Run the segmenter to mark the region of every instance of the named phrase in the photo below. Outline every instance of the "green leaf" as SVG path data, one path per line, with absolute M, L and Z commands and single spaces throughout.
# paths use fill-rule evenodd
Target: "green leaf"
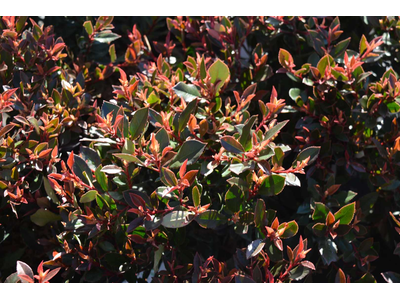
M 115 119 L 120 108 L 120 107 L 114 104 L 107 101 L 104 101 L 101 110 L 101 116 L 102 118 L 106 118 L 108 114 L 112 112 L 113 120 L 115 120 Z
M 89 167 L 92 171 L 96 170 L 97 167 L 101 164 L 101 160 L 97 152 L 94 150 L 90 148 L 83 146 L 81 146 L 80 150 L 80 154 Z M 88 176 L 90 174 L 89 172 Z
M 141 165 L 141 161 L 135 156 L 130 154 L 124 153 L 114 153 L 116 154 L 112 154 L 120 159 L 124 160 L 128 162 L 140 163 Z
M 254 169 L 255 165 L 255 163 L 253 162 L 246 162 L 242 163 L 238 163 L 232 164 L 229 166 L 229 170 L 237 175 L 238 175 L 246 171 L 246 170 L 250 170 Z
M 285 232 L 280 236 L 283 240 L 284 239 L 290 238 L 296 235 L 298 231 L 299 226 L 298 225 L 296 221 L 291 221 L 286 224 L 288 225 L 285 230 Z
M 252 257 L 254 257 L 261 252 L 261 251 L 265 245 L 265 244 L 262 239 L 258 239 L 253 241 L 247 246 L 246 253 L 246 258 L 249 259 Z
M 300 162 L 310 157 L 310 160 L 308 161 L 308 165 L 312 164 L 317 158 L 319 154 L 320 150 L 321 147 L 316 146 L 312 146 L 305 149 L 299 153 L 296 159 L 293 163 L 293 167 L 295 167 L 298 160 Z
M 275 151 L 270 147 L 268 146 L 259 152 L 258 161 L 267 160 L 273 156 L 275 155 Z
M 164 128 L 162 128 L 157 132 L 155 137 L 158 142 L 160 145 L 160 149 L 163 149 L 169 146 L 170 142 L 169 136 L 167 132 Z
M 17 33 L 18 32 L 22 32 L 22 31 L 25 26 L 25 24 L 28 18 L 27 16 L 20 16 L 17 21 L 16 24 Z
M 203 152 L 206 145 L 207 144 L 196 140 L 188 140 L 183 143 L 177 154 L 172 160 L 170 166 L 170 168 L 178 168 L 183 164 L 186 159 L 188 159 L 188 161 L 187 165 L 190 165 L 195 163 Z
M 151 93 L 147 99 L 147 102 L 150 104 L 155 104 L 160 102 L 161 101 L 159 97 L 156 95 L 154 91 L 152 92 Z
M 244 194 L 242 190 L 240 189 L 235 185 L 234 185 L 229 188 L 229 189 L 225 195 L 225 200 L 226 206 L 231 212 L 235 213 L 239 211 L 241 206 L 245 199 L 244 198 Z
M 176 186 L 178 185 L 178 181 L 174 173 L 170 170 L 164 167 L 162 169 L 162 175 L 161 180 L 165 185 L 170 186 Z
M 89 191 L 82 196 L 80 200 L 80 203 L 87 203 L 92 201 L 96 199 L 96 195 L 98 194 L 96 190 L 91 190 Z
M 258 116 L 255 115 L 251 117 L 243 127 L 241 137 L 240 135 L 239 141 L 244 148 L 245 151 L 247 151 L 251 150 L 252 146 L 252 140 L 251 129 L 258 117 Z
M 132 119 L 130 123 L 130 132 L 132 139 L 135 139 L 145 132 L 143 132 L 148 122 L 149 110 L 149 108 L 145 107 L 134 112 Z
M 329 55 L 328 54 L 321 58 L 321 59 L 318 63 L 317 68 L 319 71 L 321 75 L 321 78 L 324 78 L 325 74 L 325 70 L 326 70 L 328 66 L 334 67 L 335 65 L 334 59 Z
M 215 229 L 219 226 L 223 225 L 227 222 L 227 218 L 223 215 L 219 213 L 215 210 L 209 210 L 203 213 L 202 213 L 195 218 L 196 221 L 201 227 L 211 229 Z
M 244 148 L 243 147 L 234 137 L 230 136 L 225 136 L 220 139 L 220 141 L 223 147 L 229 152 L 230 152 L 238 154 L 242 154 L 244 152 Z
M 92 176 L 92 172 L 88 165 L 87 164 L 81 157 L 74 154 L 74 159 L 73 172 L 85 183 L 90 185 L 90 183 L 88 177 L 91 178 Z M 84 172 L 89 176 L 84 176 L 83 172 Z
M 335 222 L 336 221 L 340 220 L 340 225 L 348 225 L 352 220 L 354 216 L 355 212 L 355 203 L 351 203 L 343 207 L 338 211 L 334 214 L 335 218 Z
M 115 45 L 113 43 L 111 46 L 110 44 L 109 50 L 110 60 L 112 63 L 116 61 L 117 58 L 115 49 Z
M 286 50 L 281 48 L 279 51 L 278 56 L 279 63 L 280 63 L 282 67 L 288 67 L 288 63 L 292 61 L 293 61 L 293 59 L 290 53 Z
M 366 38 L 363 34 L 360 40 L 359 49 L 359 55 L 361 56 L 363 53 L 368 47 L 367 43 L 368 43 Z
M 313 214 L 312 217 L 313 220 L 319 222 L 323 222 L 325 223 L 327 215 L 328 215 L 329 211 L 330 211 L 328 207 L 324 206 L 326 205 L 320 202 L 316 202 L 315 205 L 315 209 Z
M 209 73 L 211 78 L 211 83 L 215 84 L 218 80 L 218 83 L 215 90 L 219 91 L 220 89 L 224 84 L 226 80 L 230 77 L 230 71 L 228 66 L 223 62 L 219 59 L 217 59 L 210 67 L 208 70 Z
M 192 195 L 194 206 L 197 207 L 201 204 L 201 195 L 199 190 L 197 186 L 194 186 L 192 190 Z
M 39 226 L 45 226 L 47 223 L 61 220 L 61 217 L 58 215 L 46 209 L 42 208 L 39 208 L 34 214 L 30 216 L 31 221 L 35 224 Z
M 94 37 L 94 40 L 100 43 L 110 43 L 120 38 L 121 36 L 115 33 L 108 31 L 104 31 L 102 32 L 96 33 Z
M 265 212 L 266 208 L 265 203 L 263 199 L 257 199 L 257 200 L 254 213 L 254 222 L 256 226 L 257 227 L 259 228 L 265 226 L 266 214 Z
M 108 190 L 108 181 L 107 177 L 104 172 L 101 172 L 102 167 L 103 166 L 99 165 L 96 170 L 95 172 L 95 176 L 97 181 L 100 185 L 103 190 L 103 191 L 107 192 Z
M 83 24 L 84 27 L 88 35 L 91 35 L 93 32 L 93 26 L 91 22 L 92 21 L 85 21 Z
M 264 139 L 264 141 L 267 140 L 272 139 L 275 135 L 279 133 L 282 128 L 290 121 L 288 120 L 278 123 L 272 128 L 266 132 Z
M 43 177 L 43 181 L 45 190 L 47 194 L 52 200 L 55 204 L 59 204 L 60 202 L 56 194 L 50 184 L 48 179 L 45 177 Z
M 300 97 L 301 91 L 299 88 L 291 88 L 289 91 L 289 95 L 292 100 L 296 101 L 297 98 Z
M 177 95 L 182 98 L 187 102 L 190 102 L 197 98 L 201 98 L 201 95 L 196 86 L 192 84 L 186 84 L 182 82 L 180 82 L 172 88 Z
M 318 248 L 321 255 L 323 261 L 325 265 L 330 265 L 331 262 L 336 262 L 339 258 L 337 255 L 337 247 L 335 243 L 330 239 L 323 239 L 325 240 L 320 240 L 318 243 Z
M 185 109 L 182 112 L 179 117 L 179 121 L 178 122 L 179 126 L 178 127 L 178 131 L 179 133 L 186 127 L 189 120 L 191 114 L 195 114 L 194 113 L 196 107 L 197 101 L 193 101 L 189 102 Z
M 161 224 L 162 225 L 167 228 L 180 228 L 185 226 L 189 224 L 193 219 L 193 213 L 189 211 L 178 210 L 167 213 L 163 218 Z
M 349 45 L 351 39 L 350 37 L 346 39 L 341 41 L 335 45 L 332 51 L 331 50 L 331 55 L 335 58 L 339 57 L 344 54 L 344 53 Z
M 261 184 L 259 190 L 259 194 L 265 196 L 273 196 L 278 194 L 283 190 L 285 183 L 285 177 L 278 175 L 273 174 L 265 178 Z

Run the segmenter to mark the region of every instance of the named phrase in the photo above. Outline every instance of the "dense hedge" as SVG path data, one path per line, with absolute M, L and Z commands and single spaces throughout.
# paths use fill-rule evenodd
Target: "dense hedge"
M 33 17 L 2 17 L 0 23 L 0 79 L 2 83 L 0 98 L 0 282 L 9 282 L 283 282 L 400 282 L 400 192 L 400 136 L 397 120 L 400 104 L 399 58 L 400 19 L 390 17 L 170 17 Z

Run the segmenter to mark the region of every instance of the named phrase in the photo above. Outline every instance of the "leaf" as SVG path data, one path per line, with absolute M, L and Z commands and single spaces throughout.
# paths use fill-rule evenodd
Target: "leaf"
M 90 148 L 83 146 L 81 146 L 80 151 L 80 153 L 83 159 L 87 164 L 92 171 L 95 171 L 97 167 L 101 164 L 101 160 L 97 152 L 94 150 Z M 90 174 L 89 172 L 88 175 Z
M 286 224 L 288 225 L 285 230 L 285 232 L 280 236 L 283 240 L 284 239 L 290 238 L 296 235 L 298 231 L 299 227 L 296 221 L 291 221 Z
M 236 139 L 231 136 L 225 136 L 220 139 L 220 141 L 223 147 L 229 152 L 235 153 L 237 154 L 241 154 L 244 152 L 244 148 L 243 147 Z
M 136 139 L 138 137 L 142 134 L 148 122 L 149 112 L 149 108 L 145 107 L 134 112 L 132 119 L 130 123 L 130 132 L 132 139 Z
M 309 273 L 310 272 L 310 268 L 306 267 L 301 264 L 300 265 L 296 267 L 291 270 L 290 270 L 289 274 L 290 278 L 297 281 L 301 280 L 306 277 Z
M 114 153 L 116 154 L 112 154 L 120 159 L 124 160 L 128 162 L 133 162 L 137 163 L 141 161 L 135 156 L 131 154 L 123 153 Z
M 310 157 L 310 160 L 309 160 L 307 165 L 309 165 L 313 163 L 317 158 L 319 154 L 320 150 L 321 147 L 316 146 L 312 146 L 305 149 L 299 153 L 296 159 L 293 163 L 293 167 L 295 167 L 298 160 L 300 162 Z
M 249 259 L 252 257 L 254 257 L 259 254 L 265 245 L 265 244 L 262 239 L 258 239 L 254 241 L 253 241 L 247 246 L 246 253 L 246 258 Z
M 25 275 L 29 276 L 32 280 L 34 278 L 34 274 L 30 266 L 27 264 L 21 261 L 17 261 L 16 267 L 17 273 L 17 275 Z M 27 281 L 23 279 L 21 279 L 21 281 L 26 283 Z
M 225 200 L 226 206 L 231 212 L 235 213 L 239 211 L 241 206 L 245 199 L 244 198 L 244 194 L 242 190 L 240 189 L 235 185 L 234 185 L 230 187 L 225 195 Z
M 50 211 L 43 208 L 39 208 L 34 214 L 30 216 L 31 221 L 35 224 L 39 226 L 45 226 L 47 223 L 56 221 L 61 220 L 61 217 L 59 215 L 55 214 Z
M 211 78 L 210 82 L 214 84 L 218 81 L 219 81 L 216 87 L 216 90 L 219 91 L 220 89 L 224 84 L 226 80 L 230 77 L 230 73 L 229 68 L 226 64 L 219 59 L 217 59 L 210 67 L 208 70 L 209 73 Z
M 227 218 L 223 215 L 219 213 L 215 210 L 209 210 L 203 213 L 202 213 L 195 218 L 196 221 L 201 227 L 211 229 L 215 229 L 219 226 L 223 225 L 227 222 Z
M 390 271 L 386 272 L 381 273 L 381 274 L 386 282 L 391 283 L 400 283 L 400 274 Z
M 334 59 L 328 54 L 321 58 L 317 65 L 317 69 L 318 69 L 321 75 L 321 78 L 324 78 L 325 74 L 325 70 L 329 67 L 327 66 L 334 67 L 335 65 Z
M 47 194 L 52 200 L 55 204 L 59 204 L 60 202 L 55 192 L 51 186 L 48 179 L 45 177 L 43 177 L 43 181 L 45 190 Z
M 339 268 L 335 278 L 335 283 L 346 283 L 346 278 L 345 273 L 341 270 L 343 269 Z
M 191 101 L 182 112 L 179 117 L 178 124 L 178 132 L 180 133 L 187 125 L 191 114 L 194 114 L 194 111 L 196 107 L 197 101 Z
M 106 118 L 108 114 L 112 112 L 113 119 L 114 121 L 116 117 L 120 108 L 120 107 L 110 102 L 106 101 L 104 101 L 102 106 L 101 109 L 101 116 L 102 118 Z
M 187 158 L 188 160 L 187 165 L 190 165 L 195 163 L 203 152 L 206 145 L 207 144 L 196 140 L 188 140 L 183 143 L 177 154 L 172 160 L 170 164 L 170 168 L 179 168 L 183 163 Z
M 266 215 L 265 212 L 266 208 L 265 203 L 263 199 L 257 199 L 257 200 L 254 213 L 254 222 L 257 228 L 258 227 L 263 227 L 265 224 Z
M 1 127 L 0 134 L 0 138 L 1 138 L 15 127 L 15 124 L 11 123 L 13 124 L 8 124 L 2 128 Z
M 278 194 L 283 190 L 285 183 L 285 177 L 278 175 L 273 174 L 265 178 L 261 184 L 259 190 L 259 194 L 265 196 L 273 196 Z
M 185 226 L 189 224 L 193 219 L 193 213 L 189 211 L 178 210 L 167 213 L 168 214 L 164 215 L 161 223 L 164 227 L 169 228 L 180 228 Z
M 115 165 L 108 165 L 104 166 L 101 170 L 101 172 L 103 172 L 109 174 L 118 174 L 123 172 L 123 169 Z
M 107 192 L 108 190 L 108 181 L 107 177 L 104 172 L 101 172 L 102 167 L 100 164 L 95 171 L 95 177 L 97 181 L 100 185 L 103 190 L 103 191 Z
M 28 18 L 27 16 L 20 16 L 17 21 L 16 24 L 17 33 L 18 32 L 22 32 L 22 31 L 25 26 L 26 22 Z
M 293 63 L 293 59 L 291 54 L 286 50 L 281 48 L 279 51 L 278 56 L 279 63 L 280 63 L 282 67 L 289 67 L 290 64 Z
M 128 233 L 130 233 L 131 232 L 139 226 L 143 224 L 144 219 L 143 217 L 139 217 L 135 219 L 128 225 L 127 232 Z
M 319 240 L 318 245 L 319 251 L 321 255 L 323 261 L 325 265 L 330 265 L 331 262 L 336 262 L 339 258 L 337 255 L 337 247 L 335 243 L 330 239 Z
M 24 280 L 19 277 L 18 278 L 18 273 L 16 272 L 14 272 L 5 279 L 4 283 L 16 283 L 20 281 L 22 282 L 29 283 L 25 280 Z
M 180 82 L 177 84 L 172 88 L 177 95 L 182 98 L 187 102 L 190 102 L 197 98 L 201 98 L 201 95 L 196 86 L 192 84 L 186 84 L 182 82 Z
M 161 180 L 165 185 L 170 186 L 176 186 L 178 185 L 178 181 L 174 173 L 170 170 L 164 167 L 162 169 L 162 175 Z
M 96 190 L 91 190 L 89 191 L 82 196 L 80 200 L 80 203 L 87 203 L 92 201 L 96 199 L 96 195 L 98 194 Z
M 104 31 L 102 32 L 96 33 L 94 37 L 94 40 L 100 43 L 110 43 L 120 38 L 121 36 L 115 33 L 108 31 Z
M 88 35 L 91 35 L 93 32 L 93 26 L 91 22 L 92 21 L 85 21 L 83 24 L 84 27 Z
M 110 60 L 112 63 L 116 61 L 117 58 L 115 48 L 115 44 L 111 44 L 113 45 L 110 45 L 109 50 Z
M 330 54 L 335 58 L 337 58 L 341 56 L 346 50 L 349 45 L 351 39 L 350 37 L 346 39 L 341 41 L 335 45 Z
M 243 147 L 245 151 L 247 151 L 251 150 L 252 146 L 252 140 L 251 129 L 258 117 L 258 116 L 255 115 L 251 117 L 243 127 L 241 137 L 240 135 L 239 141 Z
M 201 195 L 199 190 L 197 186 L 194 186 L 192 190 L 192 195 L 194 206 L 197 207 L 201 204 Z
M 246 162 L 242 163 L 238 163 L 232 164 L 229 166 L 229 170 L 237 175 L 238 175 L 246 171 L 246 170 L 250 170 L 254 169 L 255 165 L 255 163 L 253 162 Z
M 354 216 L 355 212 L 355 204 L 354 202 L 352 203 L 347 205 L 343 207 L 338 211 L 334 214 L 335 218 L 335 222 L 336 221 L 340 220 L 340 225 L 348 225 L 352 220 Z
M 320 202 L 316 202 L 315 205 L 315 209 L 313 214 L 312 217 L 313 220 L 319 222 L 323 222 L 325 223 L 327 215 L 328 215 L 329 211 L 330 211 L 328 207 L 324 206 L 326 205 Z
M 292 100 L 296 101 L 297 98 L 300 97 L 301 91 L 299 88 L 291 88 L 289 91 L 289 95 Z
M 276 124 L 273 128 L 269 129 L 266 133 L 263 140 L 265 141 L 271 139 L 277 134 L 278 134 L 283 127 L 290 121 L 288 120 L 281 122 Z
M 88 165 L 87 164 L 81 157 L 74 154 L 73 157 L 74 158 L 73 171 L 81 180 L 87 184 L 91 184 L 90 183 L 88 179 L 83 173 L 84 171 L 91 179 L 92 175 L 92 172 Z
M 162 128 L 156 133 L 155 137 L 157 141 L 158 141 L 160 145 L 160 149 L 163 149 L 169 146 L 170 142 L 169 136 L 167 132 L 164 128 Z

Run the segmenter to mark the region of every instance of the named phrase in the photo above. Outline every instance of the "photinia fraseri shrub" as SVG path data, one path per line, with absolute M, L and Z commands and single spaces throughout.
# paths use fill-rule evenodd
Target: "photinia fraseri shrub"
M 348 18 L 276 17 L 152 17 L 145 18 L 81 17 L 50 18 L 2 17 L 0 24 L 0 76 L 1 80 L 0 177 L 1 196 L 0 217 L 0 258 L 1 282 L 46 282 L 51 279 L 66 282 L 319 282 L 397 282 L 399 278 L 394 262 L 398 257 L 398 152 L 400 148 L 397 119 L 399 109 L 398 54 L 395 50 L 399 42 L 398 19 L 389 17 Z M 23 261 L 38 266 L 38 276 Z M 353 34 L 354 22 L 362 29 Z M 66 25 L 74 34 L 63 32 Z

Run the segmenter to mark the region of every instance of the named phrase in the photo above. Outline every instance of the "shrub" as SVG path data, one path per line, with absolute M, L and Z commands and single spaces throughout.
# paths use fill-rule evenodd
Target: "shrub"
M 400 20 L 388 17 L 348 18 L 262 17 L 88 18 L 80 17 L 50 18 L 2 17 L 0 24 L 0 76 L 4 86 L 1 94 L 0 165 L 1 206 L 0 210 L 1 280 L 7 282 L 59 281 L 64 282 L 352 282 L 399 281 L 400 276 L 394 266 L 400 252 L 396 241 L 400 232 L 398 178 L 400 141 L 397 122 L 400 98 L 400 84 L 397 71 Z

